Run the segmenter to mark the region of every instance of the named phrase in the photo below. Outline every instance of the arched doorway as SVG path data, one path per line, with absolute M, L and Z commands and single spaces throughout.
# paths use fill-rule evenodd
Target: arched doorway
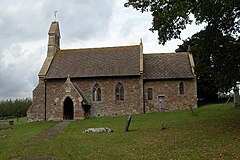
M 72 99 L 69 97 L 67 97 L 64 102 L 63 111 L 63 119 L 65 120 L 69 120 L 73 119 L 73 114 L 74 108 Z

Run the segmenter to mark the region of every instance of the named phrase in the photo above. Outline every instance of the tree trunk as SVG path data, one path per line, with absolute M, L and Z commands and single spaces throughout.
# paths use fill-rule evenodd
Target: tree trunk
M 233 90 L 234 92 L 234 107 L 240 107 L 240 98 L 239 93 L 239 89 L 236 85 L 236 88 L 235 86 Z

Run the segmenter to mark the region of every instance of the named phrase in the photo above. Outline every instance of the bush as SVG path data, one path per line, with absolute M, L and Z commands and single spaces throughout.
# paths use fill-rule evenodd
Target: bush
M 26 116 L 27 111 L 30 106 L 31 106 L 32 102 L 33 101 L 29 98 L 24 98 L 26 99 L 22 99 L 10 100 L 12 99 L 2 100 L 0 102 L 0 117 L 10 117 L 8 116 L 21 117 Z

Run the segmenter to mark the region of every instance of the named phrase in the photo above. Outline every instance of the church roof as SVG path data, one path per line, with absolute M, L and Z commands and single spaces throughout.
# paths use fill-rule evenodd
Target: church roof
M 54 57 L 47 73 L 46 78 L 64 78 L 68 77 L 68 75 L 72 78 L 90 77 L 113 76 L 117 76 L 140 75 L 140 45 L 136 45 L 132 46 L 109 47 L 101 48 L 96 48 L 78 49 L 74 49 L 60 50 L 56 53 Z
M 162 53 L 160 54 L 144 54 L 144 79 L 167 79 L 186 78 L 194 78 L 194 73 L 193 75 L 192 68 L 194 66 L 191 66 L 189 57 L 188 53 Z

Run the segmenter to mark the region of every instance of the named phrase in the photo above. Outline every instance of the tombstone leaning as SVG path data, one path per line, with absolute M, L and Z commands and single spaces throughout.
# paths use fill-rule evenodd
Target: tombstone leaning
M 129 132 L 129 128 L 131 121 L 132 117 L 130 116 L 129 115 L 125 128 L 126 133 L 128 130 Z

